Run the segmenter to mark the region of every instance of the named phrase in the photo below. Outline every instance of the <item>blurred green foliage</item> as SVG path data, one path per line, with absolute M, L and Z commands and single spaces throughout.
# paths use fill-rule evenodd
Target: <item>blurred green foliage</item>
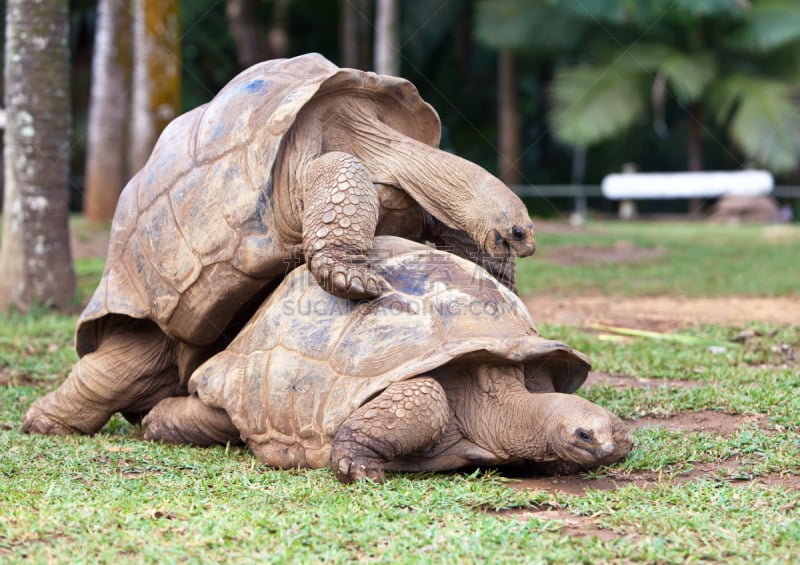
M 800 115 L 796 108 L 800 87 L 800 4 L 793 0 L 449 0 L 398 2 L 402 75 L 411 80 L 439 113 L 443 124 L 442 146 L 497 173 L 497 49 L 511 49 L 517 57 L 522 152 L 519 163 L 524 184 L 570 183 L 574 144 L 589 144 L 584 183 L 598 183 L 606 174 L 620 170 L 625 162 L 634 162 L 639 170 L 684 170 L 687 165 L 687 141 L 690 131 L 689 107 L 697 101 L 702 107 L 700 134 L 704 169 L 732 169 L 751 162 L 768 165 L 781 174 L 778 183 L 797 184 L 796 160 L 800 157 Z M 183 111 L 203 104 L 240 70 L 225 11 L 226 0 L 182 1 Z M 82 187 L 92 46 L 96 16 L 96 0 L 71 0 L 74 130 L 73 148 L 73 189 L 78 195 Z M 340 65 L 340 2 L 288 0 L 287 28 L 290 56 L 316 50 Z M 256 14 L 265 34 L 270 30 L 276 0 L 261 0 Z M 358 17 L 371 31 L 375 4 L 365 1 Z M 661 91 L 662 101 L 653 99 Z

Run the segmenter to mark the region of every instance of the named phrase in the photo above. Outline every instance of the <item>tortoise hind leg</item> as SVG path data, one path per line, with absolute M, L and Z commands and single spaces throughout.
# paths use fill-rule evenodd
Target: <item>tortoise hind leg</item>
M 187 396 L 167 398 L 158 403 L 149 413 L 142 422 L 145 439 L 177 444 L 188 444 L 202 446 L 230 443 L 241 443 L 239 432 L 223 409 L 212 407 L 203 403 L 196 394 Z
M 449 421 L 449 408 L 445 393 L 438 381 L 430 377 L 418 377 L 413 379 L 392 384 L 378 396 L 355 411 L 340 427 L 335 434 L 331 451 L 331 465 L 337 478 L 346 483 L 361 479 L 367 479 L 380 482 L 384 479 L 384 465 L 411 453 L 422 450 L 434 444 L 444 431 Z
M 178 394 L 180 389 L 176 363 L 176 344 L 150 321 L 125 319 L 115 327 L 108 327 L 104 338 L 97 350 L 82 357 L 75 366 L 66 380 L 58 389 L 35 401 L 26 413 L 22 428 L 24 433 L 57 434 L 91 434 L 99 431 L 116 411 L 143 412 L 164 396 Z
M 365 168 L 354 156 L 341 152 L 329 152 L 311 161 L 304 176 L 303 244 L 305 256 L 310 270 L 321 287 L 334 295 L 351 299 L 373 298 L 380 294 L 381 277 L 370 268 L 367 255 L 372 249 L 379 212 L 378 195 Z

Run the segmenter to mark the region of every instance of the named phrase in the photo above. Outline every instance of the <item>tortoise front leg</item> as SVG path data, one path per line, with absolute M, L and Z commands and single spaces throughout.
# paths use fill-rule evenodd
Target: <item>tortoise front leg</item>
M 303 205 L 303 241 L 305 256 L 309 269 L 322 288 L 337 296 L 353 299 L 373 298 L 380 294 L 381 277 L 370 268 L 367 256 L 373 245 L 375 231 L 378 219 L 378 196 L 364 166 L 354 156 L 340 152 L 329 152 L 311 161 L 304 176 Z
M 338 429 L 333 441 L 331 453 L 331 465 L 337 478 L 346 483 L 361 479 L 367 479 L 382 483 L 384 476 L 384 464 L 432 446 L 446 429 L 449 419 L 449 408 L 445 393 L 441 386 L 435 379 L 428 377 L 418 377 L 412 380 L 394 383 L 374 399 L 360 407 Z
M 241 443 L 239 431 L 233 424 L 225 410 L 205 405 L 197 395 L 167 398 L 155 405 L 142 422 L 145 439 L 175 444 L 187 444 L 201 446 L 230 443 Z

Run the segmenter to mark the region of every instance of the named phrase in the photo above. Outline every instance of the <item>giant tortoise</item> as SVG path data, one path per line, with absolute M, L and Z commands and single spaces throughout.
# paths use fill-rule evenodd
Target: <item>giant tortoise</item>
M 438 116 L 407 80 L 351 69 L 340 69 L 317 53 L 258 64 L 237 75 L 210 102 L 174 119 L 162 133 L 146 165 L 124 188 L 114 217 L 106 266 L 101 282 L 78 322 L 75 345 L 81 359 L 58 390 L 36 401 L 25 416 L 23 431 L 43 433 L 92 433 L 100 429 L 116 410 L 137 419 L 161 398 L 183 393 L 190 372 L 211 354 L 223 348 L 288 271 L 305 261 L 317 281 L 331 293 L 354 300 L 379 296 L 383 283 L 366 259 L 376 232 L 444 243 L 503 274 L 504 260 L 531 254 L 535 249 L 534 230 L 523 203 L 504 184 L 476 165 L 437 148 L 441 129 Z
M 143 420 L 146 439 L 205 445 L 243 440 L 264 463 L 283 468 L 332 466 L 339 480 L 382 479 L 385 470 L 423 471 L 452 469 L 470 465 L 533 464 L 543 470 L 574 471 L 618 461 L 631 450 L 631 435 L 623 422 L 608 411 L 572 393 L 585 381 L 590 365 L 585 356 L 562 343 L 542 338 L 521 300 L 482 269 L 464 259 L 399 238 L 378 237 L 372 252 L 373 266 L 390 288 L 377 299 L 356 303 L 323 292 L 305 266 L 293 271 L 262 305 L 230 345 L 200 366 L 189 380 L 190 395 L 161 400 Z

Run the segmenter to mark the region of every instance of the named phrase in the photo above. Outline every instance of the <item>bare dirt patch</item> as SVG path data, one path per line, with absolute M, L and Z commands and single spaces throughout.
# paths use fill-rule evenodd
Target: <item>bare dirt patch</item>
M 37 386 L 42 383 L 29 374 L 13 369 L 5 370 L 7 369 L 0 368 L 0 387 Z
M 717 411 L 706 410 L 706 411 L 682 413 L 666 418 L 662 418 L 650 416 L 640 417 L 633 421 L 634 427 L 656 426 L 672 430 L 686 431 L 695 433 L 704 432 L 709 432 L 721 435 L 731 435 L 754 422 L 761 431 L 769 431 L 769 420 L 766 416 L 758 415 L 729 414 Z
M 657 258 L 664 255 L 665 249 L 660 247 L 648 248 L 639 247 L 630 241 L 622 240 L 611 246 L 561 246 L 548 248 L 542 251 L 540 259 L 549 263 L 565 266 L 577 266 L 591 264 L 605 264 L 636 263 Z
M 668 331 L 693 324 L 710 323 L 733 325 L 742 325 L 752 322 L 783 324 L 800 324 L 800 297 L 775 297 L 769 298 L 751 297 L 681 298 L 661 296 L 653 297 L 559 296 L 548 293 L 524 298 L 525 304 L 534 315 L 535 320 L 552 324 L 584 326 L 599 324 L 659 331 Z
M 523 522 L 527 522 L 532 519 L 553 523 L 556 529 L 561 533 L 570 537 L 596 537 L 603 541 L 610 541 L 622 537 L 614 531 L 598 527 L 598 521 L 595 517 L 579 515 L 565 510 L 545 506 L 539 509 L 509 509 L 490 513 L 500 517 L 506 517 Z
M 665 487 L 704 478 L 715 479 L 737 485 L 746 486 L 750 484 L 757 484 L 769 487 L 779 487 L 800 490 L 800 476 L 788 474 L 775 474 L 746 478 L 746 473 L 740 470 L 740 462 L 734 459 L 710 463 L 698 463 L 688 472 L 675 474 L 646 471 L 602 477 L 588 477 L 581 475 L 555 476 L 516 477 L 508 486 L 521 490 L 542 490 L 548 492 L 580 496 L 584 496 L 588 490 L 610 491 L 629 486 L 635 486 L 641 488 L 652 488 Z

